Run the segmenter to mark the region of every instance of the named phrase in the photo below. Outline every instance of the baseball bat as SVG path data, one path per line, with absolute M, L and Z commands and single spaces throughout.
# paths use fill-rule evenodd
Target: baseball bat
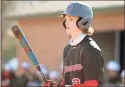
M 48 81 L 46 77 L 40 68 L 37 58 L 35 55 L 35 54 L 32 48 L 27 39 L 25 35 L 21 29 L 19 25 L 14 25 L 11 29 L 11 30 L 16 38 L 20 44 L 24 51 L 27 55 L 30 60 L 40 73 L 42 77 L 42 78 L 46 84 Z

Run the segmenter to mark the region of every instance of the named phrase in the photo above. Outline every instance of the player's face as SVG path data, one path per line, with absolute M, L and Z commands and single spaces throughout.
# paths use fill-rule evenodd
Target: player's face
M 118 73 L 117 71 L 112 71 L 108 70 L 108 72 L 107 72 L 109 77 L 112 78 L 113 78 L 117 77 Z
M 66 28 L 66 32 L 67 34 L 72 36 L 77 33 L 80 29 L 77 27 L 76 22 L 79 18 L 78 16 L 65 15 L 65 17 L 66 23 L 65 21 Z

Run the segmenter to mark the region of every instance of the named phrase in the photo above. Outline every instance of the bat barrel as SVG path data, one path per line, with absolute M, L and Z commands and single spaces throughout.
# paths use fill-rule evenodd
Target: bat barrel
M 24 51 L 27 55 L 29 59 L 30 59 L 33 64 L 34 66 L 35 64 L 35 66 L 39 71 L 42 77 L 46 84 L 48 81 L 44 74 L 40 68 L 39 64 L 36 57 L 34 52 L 33 51 L 33 50 L 30 45 L 25 35 L 19 26 L 20 25 L 14 25 L 11 29 L 14 35 L 20 44 Z

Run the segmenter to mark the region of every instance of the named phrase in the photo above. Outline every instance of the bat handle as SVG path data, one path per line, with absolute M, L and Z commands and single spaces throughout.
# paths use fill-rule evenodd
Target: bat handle
M 39 71 L 41 75 L 43 80 L 44 80 L 45 83 L 49 83 L 48 82 L 47 78 L 46 78 L 41 70 Z
M 36 67 L 38 71 L 39 71 L 41 75 L 43 80 L 44 80 L 45 83 L 48 83 L 48 81 L 46 77 L 42 71 L 39 65 Z

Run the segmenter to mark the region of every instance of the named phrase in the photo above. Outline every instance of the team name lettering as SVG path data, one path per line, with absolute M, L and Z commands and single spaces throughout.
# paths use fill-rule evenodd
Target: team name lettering
M 80 64 L 74 64 L 76 65 L 66 66 L 64 68 L 64 73 L 73 71 L 82 70 L 83 66 Z

